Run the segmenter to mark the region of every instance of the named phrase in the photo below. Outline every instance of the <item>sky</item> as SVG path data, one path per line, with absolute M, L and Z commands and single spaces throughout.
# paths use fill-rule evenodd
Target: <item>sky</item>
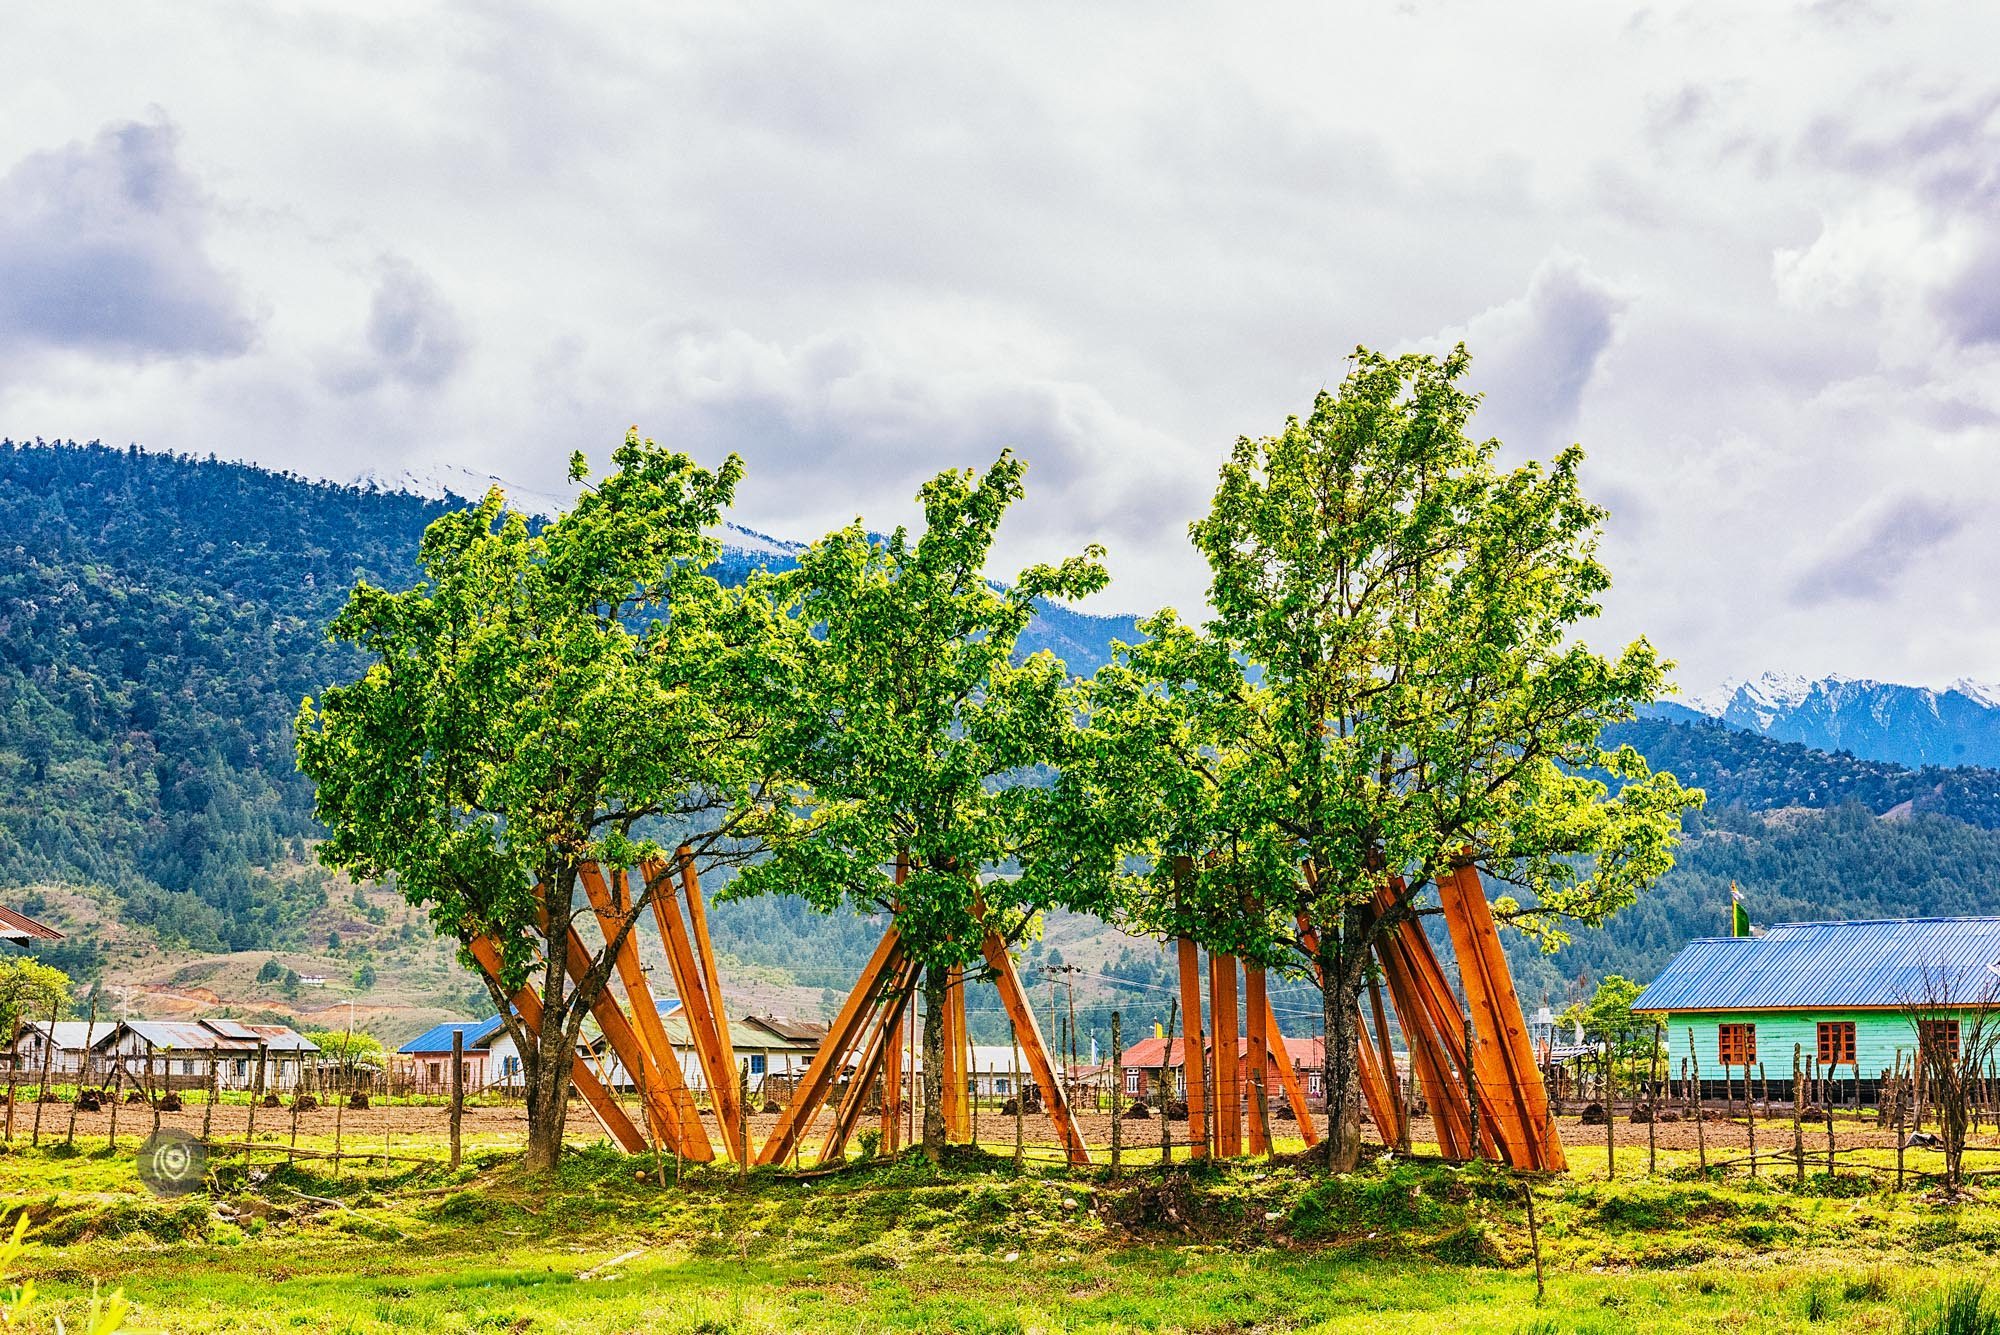
M 555 490 L 572 449 L 602 461 L 630 424 L 711 464 L 733 450 L 749 465 L 733 518 L 757 530 L 806 539 L 860 516 L 879 529 L 910 519 L 921 480 L 1014 449 L 1031 465 L 995 574 L 1102 542 L 1115 578 L 1097 609 L 1199 608 L 1206 581 L 1185 537 L 1236 437 L 1270 435 L 1343 376 L 1352 349 L 1471 350 L 1479 422 L 1514 462 L 1582 443 L 1587 492 L 1611 510 L 1602 549 L 1616 583 L 1587 639 L 1607 649 L 1643 633 L 1675 660 L 1686 689 L 1771 670 L 1928 683 L 2000 679 L 2000 465 L 2000 9 L 1991 6 L 1571 4 L 816 6 L 299 5 L 7 6 L 0 18 L 0 434 L 209 453 L 330 478 L 448 463 Z

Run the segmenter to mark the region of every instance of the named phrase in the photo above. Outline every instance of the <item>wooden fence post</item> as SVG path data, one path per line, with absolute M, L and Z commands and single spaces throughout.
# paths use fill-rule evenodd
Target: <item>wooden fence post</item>
M 1172 1101 L 1173 1087 L 1171 1075 L 1171 1048 L 1178 1018 L 1179 997 L 1170 1000 L 1169 1020 L 1164 1031 L 1166 1036 L 1162 1053 L 1160 1079 L 1161 1160 L 1163 1171 L 1172 1167 L 1172 1138 L 1170 1108 Z M 1183 1070 L 1187 1071 L 1188 1045 L 1183 1038 Z M 1192 1138 L 1193 1124 L 1192 1105 L 1190 1102 L 1190 1133 Z
M 77 1116 L 82 1093 L 88 1075 L 98 1002 L 96 989 L 93 988 L 85 1042 L 83 1046 L 72 1102 L 65 1145 L 74 1145 Z
M 455 1026 L 452 1031 L 450 1129 L 450 1168 L 455 1171 L 460 1167 L 462 1158 L 462 1120 L 464 1093 L 464 1036 L 461 1028 Z
M 1703 1104 L 1698 1054 L 1695 1047 L 1692 1024 L 1688 1031 L 1692 1084 L 1693 1112 L 1696 1123 L 1699 1170 L 1705 1175 L 1707 1166 L 1705 1147 L 1705 1109 Z
M 1656 1173 L 1656 1129 L 1659 1118 L 1660 1080 L 1659 1073 L 1662 1023 L 1656 1017 L 1649 1065 L 1648 1176 Z
M 7 1105 L 5 1118 L 4 1141 L 11 1144 L 15 1113 L 16 1093 L 18 1084 L 20 1017 L 18 1008 L 12 1019 L 8 1053 L 8 1068 Z
M 49 1028 L 45 1045 L 33 1126 L 32 1144 L 38 1147 L 42 1120 L 42 1112 L 48 1092 L 53 1061 L 56 1047 L 55 1028 L 60 1010 L 59 1005 L 51 1004 Z
M 1113 1010 L 1110 1017 L 1112 1057 L 1111 1148 L 1111 1175 L 1114 1180 L 1121 1176 L 1122 1124 L 1123 1077 L 1121 1016 L 1119 1010 Z

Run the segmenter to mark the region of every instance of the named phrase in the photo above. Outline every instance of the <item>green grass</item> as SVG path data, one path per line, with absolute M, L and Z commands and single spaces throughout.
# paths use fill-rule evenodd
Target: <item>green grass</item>
M 317 1166 L 221 1161 L 205 1195 L 156 1199 L 136 1179 L 129 1156 L 91 1150 L 0 1153 L 0 1202 L 28 1209 L 37 1231 L 22 1272 L 74 1311 L 98 1279 L 135 1301 L 134 1328 L 181 1331 L 856 1332 L 1374 1331 L 1392 1329 L 1527 1332 L 1964 1330 L 1965 1311 L 1935 1296 L 1996 1278 L 2000 1211 L 1978 1199 L 1950 1207 L 1909 1196 L 1799 1193 L 1783 1182 L 1556 1179 L 1535 1185 L 1549 1300 L 1538 1307 L 1519 1181 L 1493 1168 L 1394 1162 L 1336 1179 L 1269 1164 L 1130 1169 L 1124 1179 L 1015 1169 L 1008 1158 L 960 1150 L 940 1171 L 909 1157 L 815 1178 L 707 1167 L 662 1190 L 648 1161 L 586 1147 L 546 1186 L 524 1178 L 506 1153 L 482 1150 L 462 1169 L 348 1164 L 338 1178 Z

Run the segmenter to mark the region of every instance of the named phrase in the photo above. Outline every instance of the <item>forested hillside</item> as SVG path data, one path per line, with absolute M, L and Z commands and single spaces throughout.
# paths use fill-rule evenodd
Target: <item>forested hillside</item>
M 320 483 L 236 464 L 99 447 L 0 444 L 0 886 L 79 882 L 109 888 L 118 917 L 187 952 L 303 947 L 303 923 L 327 904 L 329 878 L 304 864 L 312 795 L 293 765 L 290 725 L 299 697 L 354 667 L 321 633 L 357 576 L 396 586 L 411 579 L 418 535 L 450 502 Z M 1647 977 L 1689 937 L 1721 930 L 1729 881 L 1740 882 L 1757 921 L 1848 915 L 2000 911 L 2000 772 L 1969 768 L 1911 769 L 1766 738 L 1717 723 L 1647 718 L 1609 733 L 1709 793 L 1709 809 L 1691 820 L 1679 866 L 1640 904 L 1551 957 L 1515 943 L 1524 1001 L 1558 1000 L 1609 970 Z M 718 947 L 741 961 L 812 989 L 842 987 L 875 939 L 870 923 L 816 920 L 798 903 L 745 903 L 717 912 Z M 1164 1004 L 1170 980 L 1156 951 L 1079 921 L 1061 923 L 1034 960 L 1076 965 L 1080 1024 L 1098 1033 L 1112 1004 L 1144 1018 Z M 1050 608 L 1026 639 L 1088 672 L 1132 621 Z M 91 936 L 64 948 L 73 967 L 88 968 Z M 732 552 L 718 573 L 738 578 L 753 558 Z

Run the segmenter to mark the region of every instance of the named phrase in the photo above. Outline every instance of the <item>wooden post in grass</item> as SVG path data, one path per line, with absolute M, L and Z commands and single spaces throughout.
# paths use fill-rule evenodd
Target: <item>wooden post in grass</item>
M 1160 1082 L 1161 1163 L 1164 1170 L 1170 1168 L 1172 1160 L 1172 1139 L 1170 1105 L 1172 1101 L 1171 1046 L 1178 1019 L 1179 998 L 1172 998 L 1170 1002 L 1169 1020 L 1164 1031 L 1166 1036 L 1161 1065 Z M 1188 1073 L 1188 1044 L 1183 1039 L 1183 1070 Z M 1190 1104 L 1190 1126 L 1192 1138 L 1192 1105 Z
M 1649 1066 L 1648 1175 L 1656 1173 L 1656 1129 L 1659 1118 L 1660 1088 L 1659 1066 L 1660 1062 L 1662 1022 L 1656 1018 Z
M 255 1125 L 260 1097 L 256 1089 L 261 1082 L 261 1068 L 253 1079 L 248 1101 L 248 1113 L 245 1137 L 246 1143 L 254 1141 Z M 262 1050 L 260 1045 L 260 1059 Z
M 1758 1176 L 1757 1153 L 1757 1123 L 1755 1103 L 1747 1095 L 1749 1088 L 1748 1078 L 1746 1074 L 1746 1114 L 1749 1158 L 1749 1175 L 1753 1180 Z M 1763 1070 L 1759 1062 L 1759 1072 Z
M 1605 1134 L 1607 1158 L 1607 1181 L 1615 1179 L 1615 1067 L 1612 1053 L 1613 1045 L 1608 1036 L 1605 1041 L 1603 1096 Z M 1476 1098 L 1473 1105 L 1474 1155 L 1478 1153 L 1477 1130 L 1477 1103 Z M 1467 1031 L 1470 1037 L 1470 1025 L 1468 1021 Z
M 1830 1100 L 1822 1104 L 1825 1116 L 1827 1137 L 1827 1171 L 1830 1180 L 1835 1174 L 1835 1137 L 1832 1105 Z
M 38 1147 L 42 1120 L 42 1111 L 48 1092 L 56 1044 L 55 1027 L 60 1010 L 59 1004 L 52 1004 L 50 1013 L 49 1030 L 46 1036 L 32 1135 L 32 1144 Z
M 12 1021 L 8 1053 L 8 1063 L 9 1071 L 4 1136 L 5 1143 L 11 1143 L 14 1121 L 17 1085 L 18 1085 L 20 1017 L 18 1009 Z
M 1121 1018 L 1119 1010 L 1112 1010 L 1110 1018 L 1112 1061 L 1111 1147 L 1111 1176 L 1115 1180 L 1121 1176 L 1122 1126 L 1123 1072 L 1121 1038 Z
M 1018 1044 L 1018 1031 L 1009 1023 L 1011 1073 L 1010 1084 L 1016 1106 L 1014 1121 L 1015 1132 L 1014 1163 L 1018 1174 L 1024 1162 L 1024 1121 L 1025 1093 L 1021 1081 L 1021 1056 Z
M 450 1168 L 455 1171 L 462 1165 L 462 1119 L 464 1095 L 464 1061 L 463 1048 L 464 1038 L 462 1029 L 454 1026 L 452 1034 L 450 1128 Z
M 750 1080 L 749 1063 L 746 1057 L 739 1065 L 737 1092 L 738 1096 L 735 1110 L 737 1117 L 737 1144 L 748 1147 L 748 1111 L 750 1091 Z M 739 1182 L 747 1181 L 747 1173 L 751 1156 L 747 1151 L 738 1155 L 738 1172 Z
M 122 1086 L 125 1072 L 123 1061 L 114 1059 L 111 1114 L 108 1135 L 108 1152 L 115 1153 L 116 1149 L 119 1112 L 122 1099 Z
M 1793 1154 L 1795 1162 L 1795 1184 L 1803 1186 L 1803 1152 L 1801 1114 L 1801 1106 L 1803 1095 L 1802 1045 L 1795 1043 L 1792 1092 Z
M 220 1077 L 219 1069 L 212 1057 L 208 1064 L 208 1086 L 204 1108 L 202 1138 L 205 1142 L 211 1138 L 214 1108 L 219 1099 Z
M 1904 1078 L 1902 1072 L 1902 1051 L 1899 1047 L 1896 1051 L 1895 1073 L 1893 1079 L 1894 1114 L 1897 1160 L 1896 1188 L 1899 1193 L 1904 1189 L 1905 1119 L 1905 1099 Z
M 1696 1126 L 1699 1170 L 1705 1175 L 1707 1166 L 1705 1147 L 1705 1119 L 1702 1101 L 1699 1061 L 1695 1046 L 1692 1025 L 1688 1032 L 1693 1099 L 1693 1110 Z
M 94 1039 L 94 1029 L 97 1006 L 96 988 L 93 989 L 85 1042 L 81 1050 L 82 1054 L 72 1100 L 65 1146 L 73 1146 L 79 1106 L 89 1069 L 90 1055 Z

